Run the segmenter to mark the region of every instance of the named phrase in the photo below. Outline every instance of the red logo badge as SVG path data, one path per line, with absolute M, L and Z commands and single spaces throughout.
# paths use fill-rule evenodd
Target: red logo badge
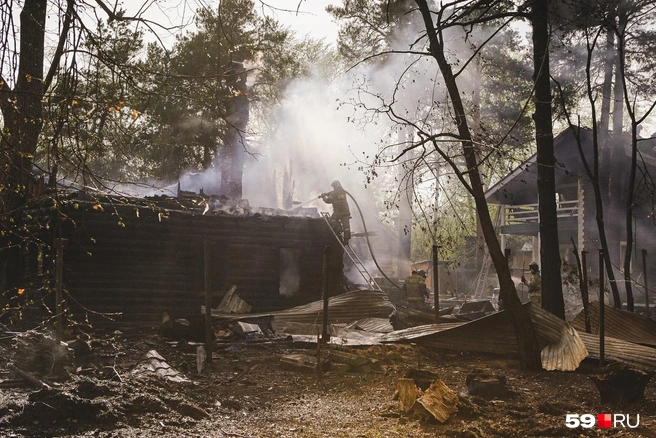
M 597 425 L 598 428 L 611 428 L 612 426 L 612 414 L 598 414 L 598 418 Z

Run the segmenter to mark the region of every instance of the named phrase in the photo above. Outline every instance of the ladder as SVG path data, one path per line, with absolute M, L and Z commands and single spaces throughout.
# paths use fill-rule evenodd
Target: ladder
M 371 274 L 367 270 L 359 257 L 355 252 L 348 244 L 344 245 L 343 241 L 333 228 L 330 222 L 330 215 L 325 212 L 321 212 L 322 215 L 328 227 L 331 231 L 337 241 L 352 262 L 354 266 L 368 285 L 374 290 L 382 291 L 381 287 L 377 283 Z

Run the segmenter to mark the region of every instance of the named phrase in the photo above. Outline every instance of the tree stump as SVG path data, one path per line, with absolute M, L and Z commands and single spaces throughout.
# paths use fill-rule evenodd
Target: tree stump
M 467 376 L 466 381 L 469 395 L 478 396 L 485 398 L 502 398 L 508 394 L 508 390 L 505 376 L 500 374 L 494 374 L 481 370 L 474 370 Z
M 655 373 L 632 369 L 626 365 L 617 363 L 607 366 L 603 375 L 599 376 L 592 376 L 591 379 L 594 383 L 599 391 L 602 403 L 611 403 L 620 404 L 637 402 L 644 399 L 644 392 L 647 385 Z

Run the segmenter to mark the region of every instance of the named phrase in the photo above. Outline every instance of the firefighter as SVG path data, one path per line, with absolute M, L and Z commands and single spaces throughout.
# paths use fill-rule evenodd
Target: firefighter
M 343 188 L 338 180 L 336 180 L 331 183 L 333 190 L 318 196 L 325 202 L 333 205 L 333 212 L 330 218 L 331 225 L 336 234 L 343 233 L 343 242 L 346 246 L 351 236 L 350 227 L 350 212 L 347 197 L 347 193 Z
M 541 277 L 539 269 L 539 265 L 535 262 L 532 262 L 528 265 L 532 276 L 527 280 L 522 274 L 521 282 L 527 285 L 529 298 L 531 302 L 538 306 L 542 306 L 541 297 Z
M 409 307 L 417 310 L 428 311 L 429 309 L 425 301 L 429 296 L 429 292 L 425 282 L 427 275 L 425 271 L 420 269 L 421 270 L 413 270 L 411 276 L 407 277 L 403 286 L 403 287 Z

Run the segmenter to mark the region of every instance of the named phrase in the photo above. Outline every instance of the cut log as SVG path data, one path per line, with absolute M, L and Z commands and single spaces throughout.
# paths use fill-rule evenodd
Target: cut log
M 420 406 L 437 421 L 444 424 L 452 415 L 458 411 L 458 396 L 440 380 L 437 380 L 426 390 L 422 396 L 418 398 L 414 408 L 415 412 L 422 418 L 426 416 L 419 407 Z
M 398 405 L 401 412 L 405 414 L 409 413 L 412 409 L 417 399 L 421 394 L 421 390 L 417 387 L 413 379 L 409 378 L 399 378 L 398 381 Z
M 438 379 L 438 375 L 432 372 L 427 370 L 417 369 L 412 368 L 406 372 L 405 377 L 413 379 L 416 385 L 423 391 L 427 390 L 430 387 L 431 383 Z
M 600 376 L 592 376 L 591 379 L 599 390 L 602 403 L 608 403 L 619 404 L 636 402 L 644 399 L 644 392 L 647 385 L 655 372 L 650 372 L 632 369 L 626 365 L 617 363 L 608 366 L 604 374 Z

